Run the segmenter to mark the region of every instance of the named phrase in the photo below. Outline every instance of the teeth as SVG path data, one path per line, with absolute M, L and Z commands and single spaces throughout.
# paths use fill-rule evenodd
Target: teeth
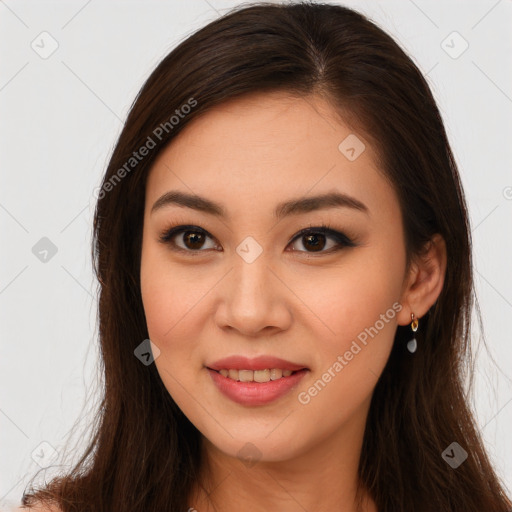
M 257 382 L 266 382 L 270 381 L 270 372 L 269 368 L 264 370 L 260 370 L 254 371 L 254 381 Z
M 230 378 L 230 379 L 242 382 L 256 382 L 263 383 L 276 380 L 285 377 L 289 377 L 293 372 L 290 370 L 274 369 L 256 370 L 250 370 L 222 369 L 218 371 L 222 376 Z
M 272 380 L 276 380 L 282 377 L 283 373 L 284 372 L 280 369 L 271 369 L 270 372 L 270 379 Z
M 254 380 L 254 372 L 251 370 L 239 370 L 238 375 L 239 373 L 238 377 L 239 381 L 244 382 L 250 382 Z

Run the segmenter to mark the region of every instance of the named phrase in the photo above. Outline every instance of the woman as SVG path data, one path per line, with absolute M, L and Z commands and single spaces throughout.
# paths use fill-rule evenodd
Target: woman
M 95 270 L 100 282 L 100 337 L 105 374 L 105 392 L 93 441 L 74 471 L 22 500 L 37 510 L 117 511 L 340 510 L 349 512 L 508 511 L 512 505 L 490 463 L 464 393 L 465 370 L 469 367 L 472 294 L 471 242 L 465 201 L 457 170 L 437 106 L 420 71 L 391 38 L 362 15 L 342 6 L 300 3 L 283 5 L 257 4 L 235 10 L 192 35 L 169 54 L 147 80 L 134 103 L 109 164 L 99 193 L 94 225 Z

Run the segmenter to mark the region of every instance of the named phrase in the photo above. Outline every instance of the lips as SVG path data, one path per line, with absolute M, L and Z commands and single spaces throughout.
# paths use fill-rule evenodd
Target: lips
M 308 368 L 304 365 L 296 364 L 286 360 L 270 356 L 261 356 L 254 358 L 249 358 L 242 356 L 229 356 L 231 357 L 224 358 L 207 365 L 207 368 L 218 371 L 225 369 L 230 370 L 267 370 L 275 369 L 288 370 L 293 372 Z
M 242 356 L 230 356 L 206 366 L 214 383 L 222 394 L 240 404 L 247 406 L 265 405 L 285 395 L 296 386 L 309 370 L 306 366 L 270 356 L 262 356 L 252 359 Z

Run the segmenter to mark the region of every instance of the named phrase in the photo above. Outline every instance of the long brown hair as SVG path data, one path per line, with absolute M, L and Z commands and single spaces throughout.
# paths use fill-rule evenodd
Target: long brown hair
M 509 512 L 512 505 L 489 460 L 464 390 L 465 379 L 471 376 L 470 324 L 473 301 L 471 242 L 467 210 L 457 168 L 438 109 L 428 85 L 418 68 L 391 37 L 358 12 L 338 5 L 303 3 L 241 5 L 193 34 L 167 55 L 148 78 L 133 104 L 106 171 L 95 210 L 93 252 L 95 272 L 99 282 L 99 338 L 104 386 L 90 442 L 80 461 L 66 475 L 52 480 L 45 488 L 23 495 L 23 505 L 51 499 L 65 511 L 183 511 L 201 465 L 200 434 L 176 405 L 161 380 L 154 364 L 145 366 L 133 352 L 148 336 L 140 290 L 140 262 L 146 177 L 157 155 L 188 123 L 224 101 L 250 93 L 281 90 L 304 98 L 313 94 L 324 96 L 349 125 L 356 126 L 376 146 L 382 171 L 397 191 L 403 216 L 408 261 L 422 250 L 436 232 L 446 240 L 448 261 L 444 287 L 435 305 L 423 319 L 417 336 L 420 347 L 413 358 L 404 348 L 406 328 L 398 327 L 392 352 L 375 388 L 365 430 L 359 470 L 361 485 L 370 493 L 380 512 L 442 511 L 473 512 Z M 441 455 L 455 441 L 469 454 L 466 460 L 454 470 Z M 147 155 L 135 158 L 133 154 L 145 145 Z

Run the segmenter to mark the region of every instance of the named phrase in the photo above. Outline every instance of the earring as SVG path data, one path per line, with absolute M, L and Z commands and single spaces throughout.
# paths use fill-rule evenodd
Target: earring
M 414 353 L 416 351 L 417 347 L 417 341 L 415 337 L 413 337 L 407 344 L 407 348 L 409 352 Z M 412 332 L 415 333 L 418 329 L 419 322 L 417 318 L 415 318 L 413 313 L 411 313 L 411 324 L 410 324 Z

